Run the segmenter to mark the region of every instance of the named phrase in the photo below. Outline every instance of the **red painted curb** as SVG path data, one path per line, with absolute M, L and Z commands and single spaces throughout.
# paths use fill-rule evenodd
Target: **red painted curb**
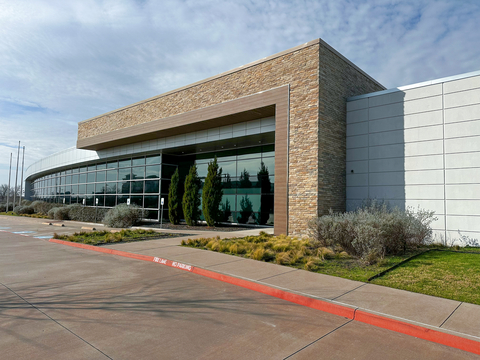
M 453 335 L 442 332 L 417 325 L 404 322 L 399 320 L 393 319 L 359 310 L 356 310 L 354 321 L 357 321 L 408 335 L 444 345 L 480 355 L 480 343 L 476 341 Z
M 235 285 L 285 300 L 294 303 L 378 327 L 437 343 L 469 352 L 480 355 L 480 342 L 449 334 L 417 325 L 412 324 L 398 320 L 341 305 L 292 293 L 265 285 L 204 269 L 166 259 L 150 256 L 137 254 L 95 246 L 59 240 L 57 239 L 51 239 L 48 241 L 60 244 L 110 254 L 141 260 L 154 262 L 194 273 L 203 276 Z

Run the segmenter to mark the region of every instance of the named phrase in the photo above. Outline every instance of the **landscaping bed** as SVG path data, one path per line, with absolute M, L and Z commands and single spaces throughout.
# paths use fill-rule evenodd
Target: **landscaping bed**
M 59 235 L 55 233 L 53 237 L 55 239 L 93 245 L 100 245 L 112 243 L 133 242 L 137 241 L 158 239 L 167 238 L 172 238 L 185 235 L 181 234 L 162 233 L 151 230 L 137 229 L 135 230 L 122 230 L 114 232 L 108 231 L 77 232 L 72 235 Z
M 219 252 L 306 270 L 313 272 L 359 281 L 372 283 L 389 287 L 467 302 L 480 305 L 480 248 L 451 248 L 432 246 L 428 246 L 412 249 L 402 254 L 386 256 L 374 264 L 370 264 L 361 259 L 350 256 L 339 247 L 333 248 L 313 248 L 309 240 L 283 236 L 275 236 L 262 233 L 258 236 L 249 236 L 242 238 L 229 239 L 209 238 L 183 240 L 181 245 Z M 370 281 L 373 276 L 382 275 Z
M 425 250 L 419 249 L 395 256 L 389 256 L 369 266 L 362 260 L 350 256 L 339 247 L 333 248 L 322 247 L 318 248 L 312 247 L 309 240 L 304 240 L 284 235 L 274 236 L 261 232 L 259 236 L 249 236 L 242 238 L 229 239 L 207 238 L 182 240 L 182 245 L 225 253 L 252 259 L 288 266 L 359 281 L 365 281 L 377 274 Z

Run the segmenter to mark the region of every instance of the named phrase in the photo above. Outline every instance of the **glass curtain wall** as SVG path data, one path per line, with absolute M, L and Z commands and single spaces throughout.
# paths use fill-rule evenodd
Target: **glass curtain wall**
M 274 184 L 275 180 L 275 157 L 274 144 L 255 147 L 212 153 L 179 156 L 173 155 L 163 155 L 163 164 L 161 154 L 142 156 L 135 156 L 78 167 L 46 175 L 35 180 L 31 185 L 34 199 L 57 203 L 72 204 L 76 203 L 109 208 L 129 201 L 149 211 L 146 218 L 159 220 L 160 199 L 164 198 L 164 207 L 163 218 L 168 220 L 168 191 L 171 177 L 178 166 L 180 173 L 180 193 L 183 193 L 183 184 L 189 167 L 195 163 L 203 186 L 208 169 L 208 164 L 216 155 L 219 166 L 222 170 L 223 196 L 221 206 L 223 222 L 273 225 Z
M 158 219 L 161 172 L 161 156 L 157 155 L 131 157 L 105 162 L 100 162 L 86 166 L 78 167 L 47 175 L 35 180 L 32 185 L 34 199 L 52 202 L 70 204 L 79 203 L 87 206 L 112 207 L 126 202 L 130 198 L 130 202 L 148 210 L 147 218 Z
M 195 163 L 197 167 L 198 174 L 202 181 L 202 187 L 208 172 L 208 163 L 212 161 L 216 154 L 218 164 L 222 171 L 223 196 L 221 206 L 223 221 L 248 224 L 264 224 L 273 225 L 274 219 L 273 205 L 274 201 L 275 162 L 274 145 L 267 145 L 237 150 L 206 154 L 196 156 Z

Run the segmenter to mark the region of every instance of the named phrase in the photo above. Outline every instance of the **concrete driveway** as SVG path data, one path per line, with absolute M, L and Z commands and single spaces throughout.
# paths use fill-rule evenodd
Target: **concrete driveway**
M 2 359 L 276 359 L 290 358 L 299 359 L 476 359 L 475 355 L 441 345 L 418 339 L 300 306 L 255 292 L 179 270 L 146 262 L 62 246 L 42 239 L 0 232 L 0 346 Z

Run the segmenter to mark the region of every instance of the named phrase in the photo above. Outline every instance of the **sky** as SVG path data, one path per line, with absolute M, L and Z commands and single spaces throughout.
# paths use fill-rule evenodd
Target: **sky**
M 15 181 L 18 140 L 25 149 L 25 168 L 43 157 L 76 145 L 78 122 L 209 77 L 318 38 L 322 39 L 386 87 L 391 88 L 474 71 L 480 70 L 480 1 L 476 0 L 247 0 L 239 1 L 205 0 L 74 0 L 0 0 L 0 184 L 8 184 L 9 154 L 13 153 L 12 187 Z

